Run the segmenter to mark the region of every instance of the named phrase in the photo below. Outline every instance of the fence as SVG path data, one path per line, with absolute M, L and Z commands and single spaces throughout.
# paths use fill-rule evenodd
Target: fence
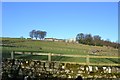
M 52 56 L 58 56 L 69 57 L 73 57 L 86 58 L 86 62 L 82 63 L 78 62 L 67 62 L 69 61 L 65 62 L 67 61 L 62 61 L 62 63 L 66 63 L 77 64 L 87 65 L 91 65 L 104 66 L 120 66 L 120 64 L 118 63 L 91 63 L 90 60 L 92 58 L 103 58 L 101 59 L 106 58 L 113 58 L 120 59 L 120 57 L 118 56 L 99 56 L 85 55 L 76 55 L 64 54 L 60 54 L 46 53 L 37 53 L 33 52 L 35 53 L 27 52 L 17 52 L 13 51 L 11 54 L 11 58 L 13 59 L 14 58 L 14 54 L 25 54 L 38 55 L 48 56 L 48 61 L 52 61 Z M 57 62 L 57 61 L 56 60 L 56 62 Z

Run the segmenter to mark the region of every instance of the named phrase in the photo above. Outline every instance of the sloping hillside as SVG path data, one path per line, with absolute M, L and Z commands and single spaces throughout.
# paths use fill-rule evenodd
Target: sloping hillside
M 3 45 L 2 43 L 3 47 L 3 56 L 6 56 L 5 52 L 16 51 L 24 51 L 37 52 L 48 53 L 63 54 L 81 55 L 88 55 L 103 56 L 118 56 L 118 49 L 115 49 L 110 47 L 106 47 L 92 46 L 80 44 L 74 43 L 59 42 L 47 41 L 33 40 L 29 39 L 11 38 L 4 38 L 2 39 Z M 68 57 L 54 57 L 53 60 L 60 60 L 73 61 L 78 62 L 85 61 L 85 59 L 74 58 Z M 114 63 L 118 62 L 118 58 L 117 60 L 115 59 L 92 59 L 93 62 L 116 62 Z M 47 57 L 45 56 L 32 56 L 28 55 L 30 56 L 24 56 L 27 59 L 27 58 L 32 59 L 47 59 Z M 22 57 L 19 58 L 23 58 L 23 55 Z
M 21 39 L 17 38 L 19 39 L 15 38 L 17 39 L 11 38 L 3 38 L 2 40 L 4 47 L 8 48 L 9 50 L 22 51 L 39 51 L 53 53 L 68 54 L 78 54 L 83 55 L 90 54 L 94 53 L 92 54 L 96 53 L 96 55 L 104 55 L 113 56 L 117 56 L 118 54 L 118 49 L 115 49 L 110 47 L 106 47 L 92 46 L 80 44 L 74 43 L 58 42 L 47 41 L 33 40 Z

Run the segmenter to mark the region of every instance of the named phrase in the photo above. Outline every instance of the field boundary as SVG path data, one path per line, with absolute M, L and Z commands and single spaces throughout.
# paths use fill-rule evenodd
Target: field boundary
M 92 58 L 115 58 L 120 59 L 120 57 L 118 56 L 100 56 L 86 55 L 88 56 L 80 55 L 76 55 L 66 54 L 62 54 L 48 53 L 39 53 L 31 52 L 33 53 L 29 52 L 17 52 L 13 51 L 11 54 L 11 58 L 14 58 L 14 54 L 26 54 L 39 55 L 48 56 L 48 61 L 50 61 L 51 63 L 52 59 L 51 61 L 52 57 L 53 56 L 57 56 L 70 57 L 77 57 L 86 58 L 86 62 L 85 63 L 75 62 L 61 61 L 52 61 L 55 62 L 60 62 L 64 63 L 77 64 L 88 65 L 95 66 L 93 65 L 102 66 L 120 66 L 120 63 L 116 64 L 118 63 L 91 63 L 90 60 Z

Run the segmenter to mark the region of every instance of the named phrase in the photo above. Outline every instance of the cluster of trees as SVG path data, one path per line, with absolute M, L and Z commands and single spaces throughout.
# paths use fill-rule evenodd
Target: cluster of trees
M 37 39 L 40 38 L 38 39 L 43 40 L 47 34 L 47 32 L 45 31 L 35 30 L 33 30 L 29 32 L 29 36 L 33 39 L 33 38 Z
M 91 34 L 87 34 L 79 33 L 78 35 L 77 33 L 76 40 L 77 41 L 80 43 L 88 45 L 99 46 L 109 46 L 114 48 L 118 48 L 118 43 L 115 42 L 111 42 L 110 40 L 102 40 L 100 36 L 98 35 L 96 35 L 92 36 Z

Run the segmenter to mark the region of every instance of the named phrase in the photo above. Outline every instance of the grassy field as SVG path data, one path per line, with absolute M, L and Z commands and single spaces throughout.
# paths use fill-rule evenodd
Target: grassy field
M 100 52 L 98 52 L 95 54 L 94 54 L 96 56 L 118 56 L 118 49 L 115 49 L 110 47 L 106 47 L 92 46 L 80 44 L 74 43 L 58 42 L 47 41 L 33 40 L 29 39 L 11 38 L 2 38 L 2 42 L 4 45 L 2 48 L 3 53 L 2 56 L 4 58 L 10 57 L 11 50 L 12 51 L 20 51 L 25 52 L 23 51 L 28 52 L 26 51 L 31 52 L 38 52 L 47 53 L 64 54 L 81 55 L 93 55 L 91 51 L 96 50 L 100 50 Z M 64 57 L 58 57 L 54 56 L 53 58 L 52 56 L 52 60 L 59 61 L 68 61 L 81 62 L 85 62 L 85 58 L 80 58 Z M 118 63 L 118 59 L 113 59 L 109 58 L 105 59 L 101 59 L 93 58 L 95 59 L 91 59 L 91 62 L 100 63 Z M 47 60 L 47 56 L 39 56 L 23 55 L 16 55 L 16 58 L 34 59 L 43 60 Z

